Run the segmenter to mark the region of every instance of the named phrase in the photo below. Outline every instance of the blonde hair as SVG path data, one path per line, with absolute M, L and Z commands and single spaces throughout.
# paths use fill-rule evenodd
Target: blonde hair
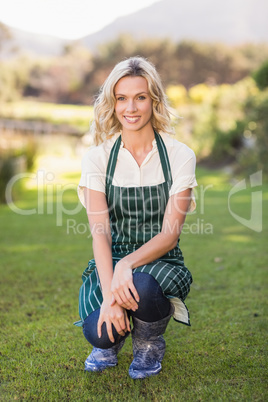
M 111 72 L 101 88 L 94 105 L 94 119 L 90 129 L 90 131 L 93 136 L 95 144 L 97 145 L 101 143 L 106 139 L 111 137 L 122 129 L 121 125 L 114 112 L 115 108 L 116 100 L 114 93 L 115 86 L 120 79 L 127 76 L 139 76 L 143 77 L 147 80 L 148 84 L 149 93 L 152 100 L 152 127 L 158 132 L 162 131 L 170 134 L 173 133 L 171 126 L 170 112 L 165 93 L 159 75 L 151 62 L 141 57 L 132 57 L 118 63 Z

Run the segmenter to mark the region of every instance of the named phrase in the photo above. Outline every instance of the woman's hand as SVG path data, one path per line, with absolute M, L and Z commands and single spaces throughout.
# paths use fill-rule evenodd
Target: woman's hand
M 114 299 L 111 305 L 116 302 L 118 304 L 122 307 L 126 309 L 136 311 L 138 308 L 139 296 L 135 287 L 133 283 L 133 275 L 132 270 L 128 263 L 123 259 L 116 264 L 111 285 L 111 289 Z
M 108 336 L 111 342 L 115 342 L 112 330 L 112 324 L 113 324 L 117 332 L 122 336 L 131 331 L 130 324 L 127 314 L 126 310 L 124 309 L 115 302 L 111 307 L 111 301 L 104 300 L 101 306 L 99 320 L 98 319 L 97 331 L 99 338 L 102 335 L 101 330 L 102 325 L 105 321 Z

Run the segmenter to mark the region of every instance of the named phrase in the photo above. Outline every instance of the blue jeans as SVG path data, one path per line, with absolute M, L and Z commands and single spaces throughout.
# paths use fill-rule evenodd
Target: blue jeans
M 149 274 L 145 273 L 133 273 L 133 281 L 135 288 L 136 288 L 140 298 L 140 302 L 138 304 L 138 309 L 134 312 L 128 309 L 129 316 L 132 316 L 146 322 L 154 322 L 166 317 L 169 313 L 170 309 L 170 301 L 164 296 L 161 288 L 157 281 Z M 101 338 L 98 338 L 97 329 L 97 325 L 100 313 L 100 309 L 97 309 L 86 318 L 83 325 L 83 332 L 86 339 L 95 347 L 103 349 L 107 349 L 120 342 L 130 334 L 128 333 L 124 336 L 119 335 L 113 325 L 112 327 L 115 343 L 112 343 L 109 339 L 106 328 L 106 323 L 104 322 L 102 326 L 102 334 Z

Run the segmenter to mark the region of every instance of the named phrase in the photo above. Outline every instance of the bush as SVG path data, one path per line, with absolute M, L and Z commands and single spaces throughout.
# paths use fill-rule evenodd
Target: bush
M 246 169 L 250 174 L 258 170 L 262 170 L 264 175 L 268 176 L 268 164 L 267 166 L 268 153 L 268 89 L 262 92 L 257 96 L 249 98 L 246 104 L 245 111 L 246 113 L 244 137 L 246 141 L 246 145 L 238 155 L 238 159 L 241 169 Z
M 11 178 L 14 176 L 15 172 L 15 158 L 5 157 L 0 158 L 0 203 L 5 203 L 6 201 L 5 195 L 6 187 Z
M 210 159 L 219 163 L 225 163 L 234 162 L 237 156 L 237 152 L 243 147 L 243 134 L 245 130 L 245 121 L 239 121 L 235 123 L 235 128 L 228 131 L 227 132 L 219 131 L 215 133 L 215 139 L 212 150 L 211 154 Z
M 27 171 L 31 171 L 33 169 L 37 152 L 37 145 L 35 140 L 31 136 L 26 143 L 18 148 L 2 149 L 2 151 L 0 147 L 0 203 L 6 203 L 5 193 L 7 184 L 11 180 L 14 175 Z
M 262 64 L 262 65 L 253 75 L 253 77 L 255 80 L 259 88 L 262 90 L 268 87 L 268 60 Z

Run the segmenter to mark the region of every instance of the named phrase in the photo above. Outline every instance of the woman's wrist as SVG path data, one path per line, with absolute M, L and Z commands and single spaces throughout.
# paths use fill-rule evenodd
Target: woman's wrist
M 109 289 L 109 291 L 107 290 L 106 292 L 102 292 L 103 300 L 104 301 L 106 301 L 110 303 L 113 297 L 113 295 L 111 291 Z
M 127 256 L 123 258 L 119 261 L 119 266 L 120 266 L 124 269 L 134 269 L 134 263 L 131 258 L 130 256 Z

